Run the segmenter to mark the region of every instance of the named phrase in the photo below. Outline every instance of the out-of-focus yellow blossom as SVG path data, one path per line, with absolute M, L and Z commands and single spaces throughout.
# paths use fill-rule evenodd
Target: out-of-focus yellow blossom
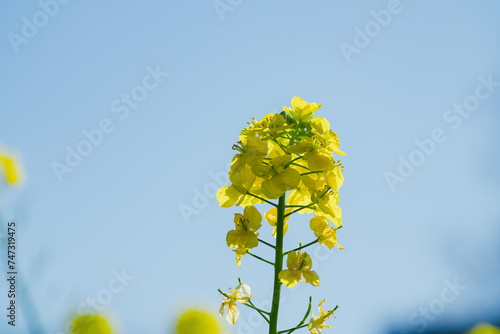
M 323 305 L 326 300 L 327 299 L 325 299 L 320 302 L 318 309 L 320 314 L 316 317 L 311 311 L 311 316 L 312 316 L 309 323 L 308 328 L 312 334 L 321 334 L 324 327 L 328 328 L 332 328 L 331 326 L 324 323 L 324 321 L 331 317 L 334 313 L 330 311 L 324 311 L 323 309 Z
M 291 288 L 298 284 L 299 280 L 305 283 L 309 283 L 314 286 L 319 286 L 320 282 L 319 278 L 315 271 L 311 271 L 312 261 L 309 255 L 305 251 L 303 254 L 300 249 L 298 252 L 292 251 L 288 253 L 287 264 L 288 269 L 280 272 L 278 277 L 283 284 L 288 287 Z
M 467 333 L 469 334 L 500 334 L 500 328 L 496 327 L 486 323 L 480 323 L 472 328 L 470 332 Z
M 229 293 L 224 295 L 225 297 L 218 313 L 222 316 L 226 315 L 226 319 L 229 324 L 235 324 L 235 323 L 239 317 L 239 310 L 235 302 L 243 303 L 243 304 L 248 302 L 252 296 L 250 287 L 246 284 L 240 283 L 235 290 L 229 289 Z
M 0 152 L 0 170 L 3 170 L 5 176 L 5 180 L 6 182 L 11 184 L 15 184 L 19 182 L 19 168 L 16 161 L 15 161 L 14 157 L 2 152 Z
M 264 214 L 267 221 L 270 225 L 274 227 L 272 236 L 276 238 L 277 232 L 277 208 L 272 208 Z M 288 216 L 284 218 L 283 233 L 283 235 L 285 235 L 288 229 L 288 224 L 287 222 L 289 218 L 289 216 Z M 285 215 L 291 212 L 291 209 L 286 209 L 285 211 Z
M 314 112 L 318 110 L 321 106 L 321 104 L 312 103 L 308 103 L 299 97 L 296 96 L 292 98 L 291 103 L 292 108 L 287 107 L 283 106 L 283 110 L 290 114 L 296 121 L 301 122 L 305 122 L 312 118 Z
M 109 326 L 104 318 L 100 316 L 96 315 L 83 315 L 78 317 L 73 321 L 71 329 L 71 334 L 111 334 L 112 332 Z
M 220 334 L 221 330 L 217 320 L 210 314 L 206 312 L 197 310 L 189 310 L 182 314 L 177 322 L 176 331 L 177 334 Z
M 320 244 L 325 245 L 331 250 L 336 245 L 340 250 L 345 248 L 339 244 L 338 241 L 335 228 L 329 226 L 329 220 L 322 216 L 315 216 L 310 220 L 310 227 L 314 232 L 316 237 L 317 237 Z
M 261 227 L 262 216 L 254 206 L 249 206 L 244 209 L 244 214 L 235 214 L 234 220 L 235 226 L 235 230 L 232 230 L 227 233 L 226 240 L 228 247 L 235 249 L 238 268 L 241 264 L 241 258 L 246 252 L 248 250 L 257 246 L 258 244 L 258 234 L 257 230 Z

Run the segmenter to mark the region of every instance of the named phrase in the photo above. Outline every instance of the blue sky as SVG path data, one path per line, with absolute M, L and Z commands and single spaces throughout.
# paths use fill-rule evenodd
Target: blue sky
M 500 92 L 500 27 L 498 2 L 360 1 L 353 3 L 334 1 L 220 1 L 232 9 L 218 12 L 211 1 L 147 1 L 135 4 L 72 1 L 47 8 L 53 16 L 40 14 L 39 2 L 8 3 L 0 13 L 1 57 L 0 143 L 22 156 L 27 179 L 22 192 L 4 191 L 1 205 L 4 218 L 19 222 L 19 267 L 47 333 L 59 333 L 80 304 L 103 293 L 121 270 L 134 277 L 102 308 L 122 333 L 166 333 L 181 308 L 200 305 L 216 311 L 221 300 L 216 290 L 235 286 L 238 275 L 252 286 L 255 300 L 265 302 L 271 293 L 271 270 L 245 256 L 241 270 L 236 267 L 233 253 L 225 246 L 225 235 L 232 226 L 232 216 L 240 208 L 220 209 L 211 191 L 235 152 L 230 149 L 246 122 L 289 105 L 294 95 L 323 105 L 317 114 L 328 119 L 340 137 L 346 180 L 340 194 L 345 226 L 338 235 L 346 250 L 327 254 L 317 249 L 316 269 L 322 281 L 320 288 L 307 287 L 285 292 L 287 301 L 280 316 L 282 328 L 292 325 L 303 314 L 308 295 L 340 307 L 332 324 L 337 333 L 385 333 L 394 328 L 410 331 L 452 323 L 466 326 L 491 315 L 498 306 L 499 205 L 498 147 Z M 431 321 L 418 314 L 420 308 L 440 304 L 442 291 L 455 279 L 466 288 Z M 265 326 L 255 322 L 249 311 L 243 309 L 240 323 L 229 329 L 236 333 L 262 332 Z M 290 231 L 286 247 L 294 247 L 307 234 L 307 217 L 299 217 Z M 84 151 L 87 155 L 67 166 L 68 149 Z M 102 133 L 90 147 L 80 143 L 98 127 Z M 197 211 L 186 219 L 180 211 L 188 206 Z M 357 51 L 347 56 L 340 46 L 348 44 Z M 270 239 L 271 227 L 265 226 L 260 234 Z M 19 317 L 19 331 L 31 320 Z M 40 26 L 31 31 L 23 18 Z M 15 333 L 1 321 L 2 332 Z M 65 164 L 64 173 L 53 170 Z

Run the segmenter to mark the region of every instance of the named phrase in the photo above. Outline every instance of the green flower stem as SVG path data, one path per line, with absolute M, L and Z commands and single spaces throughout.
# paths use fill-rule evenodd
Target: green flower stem
M 278 205 L 276 205 L 276 204 L 265 199 L 251 193 L 247 192 L 246 194 L 261 200 L 275 207 L 278 207 Z
M 319 242 L 319 239 L 317 239 L 303 246 L 301 246 L 297 248 L 291 250 L 284 253 L 283 256 L 284 256 L 293 251 L 295 251 L 305 248 L 318 242 Z
M 303 158 L 303 156 L 299 156 L 293 159 L 285 165 L 285 169 L 286 168 L 291 164 L 294 164 L 294 162 Z
M 269 325 L 270 322 L 268 318 L 264 315 L 264 313 L 268 315 L 269 315 L 269 312 L 262 310 L 258 308 L 249 300 L 248 302 L 249 306 L 253 307 L 266 321 Z
M 260 260 L 273 266 L 275 266 L 275 264 L 267 260 L 263 259 L 263 258 L 256 255 L 248 251 L 246 253 Z
M 283 242 L 284 230 L 285 208 L 286 194 L 284 194 L 279 198 L 279 202 L 277 210 L 277 222 L 276 226 L 277 230 L 276 240 L 275 255 L 275 262 L 274 269 L 275 267 L 274 280 L 273 295 L 271 312 L 270 319 L 269 334 L 278 334 L 277 326 L 280 298 L 281 287 L 282 283 L 280 282 L 279 275 L 283 268 Z
M 323 171 L 312 171 L 308 172 L 300 174 L 302 176 L 311 174 L 315 174 L 325 172 Z
M 289 334 L 296 330 L 305 326 L 306 325 L 304 325 L 307 318 L 308 317 L 311 310 L 312 302 L 312 295 L 311 297 L 310 295 L 309 300 L 308 308 L 303 318 L 296 327 L 286 330 L 277 332 L 280 333 L 285 333 Z
M 265 242 L 265 241 L 260 239 L 259 237 L 258 240 L 258 241 L 274 249 L 275 249 L 275 246 L 269 243 Z
M 323 318 L 325 318 L 329 316 L 337 310 L 339 306 L 337 304 L 335 308 L 324 315 Z
M 315 205 L 313 204 L 315 203 L 310 203 L 309 205 L 305 206 L 303 206 L 283 216 L 286 217 L 287 217 L 297 212 L 310 207 Z
M 287 332 L 285 333 L 288 333 L 286 334 L 291 333 L 296 330 L 299 329 L 303 328 L 308 326 L 308 324 L 303 324 L 301 325 L 296 327 L 292 329 L 290 329 L 283 331 L 278 332 L 279 334 Z
M 282 149 L 284 153 L 288 155 L 289 154 L 283 145 L 277 140 L 271 137 L 270 139 L 275 143 Z
M 289 164 L 300 167 L 305 169 L 309 170 L 311 169 L 307 167 L 296 163 L 289 163 Z

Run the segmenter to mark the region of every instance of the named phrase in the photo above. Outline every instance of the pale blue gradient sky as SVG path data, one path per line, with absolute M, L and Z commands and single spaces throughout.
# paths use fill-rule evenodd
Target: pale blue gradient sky
M 136 278 L 104 309 L 126 333 L 167 333 L 180 307 L 199 303 L 217 310 L 221 299 L 216 290 L 235 286 L 238 275 L 252 286 L 256 300 L 263 301 L 270 296 L 272 271 L 251 258 L 243 258 L 243 268 L 236 268 L 233 254 L 224 243 L 236 209 L 220 209 L 214 198 L 187 225 L 179 211 L 179 204 L 192 205 L 193 189 L 201 189 L 212 181 L 208 173 L 224 171 L 234 152 L 230 149 L 246 122 L 289 104 L 294 94 L 324 105 L 317 114 L 327 118 L 341 139 L 346 180 L 340 194 L 345 226 L 338 235 L 345 248 L 315 265 L 322 282 L 319 288 L 304 286 L 296 291 L 285 291 L 287 301 L 280 316 L 282 328 L 291 327 L 303 314 L 309 294 L 317 302 L 326 297 L 328 308 L 340 304 L 332 333 L 377 334 L 396 328 L 416 330 L 408 321 L 411 314 L 440 296 L 445 280 L 456 278 L 468 288 L 428 326 L 475 322 L 499 306 L 498 268 L 499 252 L 499 124 L 500 88 L 454 130 L 442 117 L 447 109 L 474 93 L 480 75 L 500 81 L 500 3 L 493 1 L 401 1 L 402 11 L 348 64 L 339 47 L 341 42 L 353 43 L 354 30 L 373 20 L 369 13 L 387 8 L 386 1 L 359 1 L 350 4 L 337 1 L 243 1 L 221 19 L 208 1 L 145 1 L 137 5 L 120 2 L 69 2 L 15 54 L 7 37 L 10 31 L 20 35 L 24 17 L 30 18 L 40 9 L 36 1 L 4 4 L 0 14 L 1 54 L 0 142 L 22 155 L 28 178 L 22 196 L 2 209 L 6 217 L 19 220 L 19 261 L 47 333 L 57 333 L 79 304 L 108 286 L 113 271 L 123 268 Z M 80 132 L 94 128 L 106 117 L 116 126 L 81 164 L 59 182 L 50 164 L 64 161 L 68 145 L 74 148 L 84 137 Z M 443 128 L 448 138 L 392 193 L 383 174 L 398 169 L 398 156 L 408 157 L 417 147 L 413 141 L 429 138 L 435 128 Z M 158 66 L 170 75 L 123 121 L 111 109 L 111 103 L 141 84 L 147 68 Z M 312 240 L 305 216 L 291 223 L 287 247 Z M 261 236 L 270 240 L 271 227 L 263 226 Z M 249 310 L 242 310 L 241 319 L 248 323 Z M 267 255 L 262 245 L 255 252 Z M 266 332 L 258 326 L 253 333 Z M 7 302 L 4 292 L 0 301 Z

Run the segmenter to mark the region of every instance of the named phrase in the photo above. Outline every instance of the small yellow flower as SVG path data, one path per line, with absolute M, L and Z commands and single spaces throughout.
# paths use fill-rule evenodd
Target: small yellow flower
M 329 123 L 325 118 L 317 117 L 312 119 L 310 123 L 312 131 L 316 136 L 316 142 L 322 147 L 326 148 L 330 152 L 334 152 L 342 156 L 347 155 L 339 149 L 339 138 L 337 134 L 332 130 L 331 131 Z
M 111 334 L 112 332 L 109 326 L 104 318 L 100 316 L 96 315 L 84 315 L 78 317 L 74 320 L 72 324 L 71 331 L 74 334 Z
M 220 316 L 224 316 L 226 313 L 226 319 L 229 324 L 235 324 L 235 323 L 239 317 L 239 310 L 235 302 L 243 303 L 243 304 L 248 302 L 252 296 L 250 287 L 246 284 L 240 283 L 235 290 L 229 289 L 230 293 L 223 295 L 226 297 L 223 302 L 219 311 Z
M 235 229 L 228 232 L 226 239 L 228 247 L 235 248 L 235 247 L 250 248 L 255 248 L 258 244 L 258 233 L 256 232 L 261 226 L 262 216 L 254 206 L 245 207 L 243 215 L 239 214 L 235 214 L 234 222 L 235 224 Z
M 277 208 L 272 208 L 264 214 L 267 221 L 270 225 L 274 227 L 272 236 L 276 238 L 277 232 Z M 288 229 L 288 224 L 287 222 L 290 216 L 288 216 L 284 218 L 283 235 L 285 235 Z M 291 212 L 291 210 L 286 208 L 285 213 L 286 214 L 287 214 Z
M 234 222 L 235 224 L 235 230 L 232 230 L 227 233 L 226 240 L 228 247 L 235 248 L 237 263 L 238 268 L 241 264 L 241 257 L 246 253 L 248 249 L 255 248 L 258 244 L 258 234 L 257 230 L 261 227 L 262 216 L 254 206 L 249 206 L 244 209 L 244 214 L 235 214 Z
M 339 193 L 331 191 L 331 187 L 327 183 L 325 178 L 318 178 L 314 179 L 309 175 L 305 175 L 307 176 L 302 176 L 302 181 L 307 187 L 311 193 L 311 201 L 316 204 L 318 209 L 317 211 L 318 215 L 325 216 L 337 226 L 341 225 L 342 216 L 342 212 L 338 204 L 340 200 Z
M 311 316 L 312 316 L 309 323 L 308 328 L 311 332 L 311 334 L 321 334 L 322 330 L 324 327 L 328 328 L 332 328 L 331 326 L 324 323 L 324 321 L 331 317 L 334 313 L 330 311 L 324 311 L 323 309 L 323 305 L 326 300 L 327 299 L 325 299 L 320 302 L 318 309 L 319 311 L 319 316 L 316 317 L 311 311 Z
M 220 327 L 217 320 L 210 314 L 206 312 L 197 310 L 189 310 L 182 314 L 177 322 L 176 331 L 177 334 L 220 334 L 221 332 Z
M 320 244 L 325 245 L 331 250 L 336 245 L 340 250 L 345 248 L 339 244 L 338 241 L 335 228 L 329 226 L 329 221 L 326 217 L 320 216 L 315 215 L 310 221 L 310 227 L 313 231 L 318 239 Z
M 301 122 L 305 122 L 312 118 L 314 112 L 318 110 L 321 106 L 321 104 L 312 103 L 308 103 L 299 97 L 296 96 L 292 98 L 291 103 L 292 108 L 287 107 L 283 106 L 283 110 L 290 114 L 296 121 Z
M 316 272 L 311 270 L 312 261 L 309 255 L 306 252 L 302 253 L 300 249 L 298 252 L 292 251 L 288 253 L 287 264 L 288 269 L 280 272 L 278 276 L 281 282 L 287 287 L 291 288 L 298 284 L 299 281 L 306 283 L 309 283 L 314 286 L 319 286 L 320 282 L 319 278 Z

